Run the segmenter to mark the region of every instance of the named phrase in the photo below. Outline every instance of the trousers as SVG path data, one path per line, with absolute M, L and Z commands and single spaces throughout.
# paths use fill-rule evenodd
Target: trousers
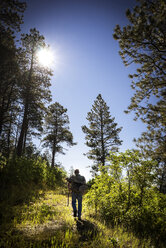
M 82 195 L 79 193 L 72 192 L 72 203 L 73 211 L 77 211 L 76 200 L 78 201 L 78 218 L 81 218 L 82 208 Z

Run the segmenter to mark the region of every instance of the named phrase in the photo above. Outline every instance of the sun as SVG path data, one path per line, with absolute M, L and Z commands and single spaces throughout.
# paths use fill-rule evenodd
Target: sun
M 46 67 L 50 67 L 53 63 L 54 58 L 53 53 L 49 48 L 42 48 L 39 52 L 38 50 L 37 57 L 39 62 L 42 66 Z

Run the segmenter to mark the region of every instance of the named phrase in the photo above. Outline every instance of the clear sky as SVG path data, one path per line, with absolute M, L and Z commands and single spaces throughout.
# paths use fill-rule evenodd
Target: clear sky
M 136 5 L 136 0 L 27 0 L 27 9 L 24 15 L 24 23 L 22 26 L 22 33 L 28 33 L 30 28 L 37 28 L 45 38 L 54 53 L 55 61 L 53 68 L 54 72 L 51 83 L 52 98 L 53 102 L 57 101 L 63 106 L 67 108 L 70 122 L 70 129 L 74 137 L 74 141 L 79 143 L 66 151 L 66 155 L 58 155 L 55 160 L 62 163 L 67 172 L 71 166 L 78 168 L 81 174 L 85 176 L 87 180 L 91 177 L 89 166 L 93 163 L 82 154 L 87 152 L 88 148 L 85 144 L 85 136 L 80 126 L 87 124 L 86 117 L 92 106 L 99 92 L 107 104 L 110 108 L 110 115 L 115 118 L 115 122 L 123 128 L 119 136 L 123 140 L 123 144 L 119 150 L 123 151 L 134 147 L 133 138 L 139 136 L 146 126 L 140 121 L 133 121 L 134 114 L 125 115 L 124 111 L 130 103 L 130 99 L 134 92 L 130 87 L 131 81 L 127 74 L 134 72 L 134 67 L 125 67 L 118 52 L 119 48 L 118 42 L 113 39 L 113 31 L 116 24 L 122 26 L 128 23 L 125 13 L 126 9 L 131 8 Z

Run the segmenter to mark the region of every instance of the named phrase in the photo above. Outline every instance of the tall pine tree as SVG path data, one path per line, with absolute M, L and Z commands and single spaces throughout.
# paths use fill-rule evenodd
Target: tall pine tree
M 142 137 L 137 140 L 137 145 L 149 156 L 158 161 L 158 168 L 159 178 L 162 178 L 160 186 L 164 184 L 166 189 L 166 38 L 166 4 L 165 0 L 138 0 L 138 4 L 132 11 L 127 10 L 126 14 L 130 24 L 122 28 L 118 24 L 115 29 L 114 38 L 119 41 L 120 49 L 120 54 L 125 65 L 127 66 L 133 63 L 137 66 L 137 71 L 133 75 L 129 75 L 133 80 L 131 85 L 135 92 L 127 111 L 128 114 L 132 110 L 137 114 L 135 119 L 140 118 L 147 124 L 147 131 L 142 134 Z M 155 101 L 151 101 L 155 99 Z
M 43 140 L 43 147 L 47 147 L 51 149 L 52 155 L 52 161 L 51 166 L 54 167 L 55 163 L 55 155 L 58 153 L 65 154 L 64 151 L 62 144 L 65 143 L 69 146 L 72 146 L 77 144 L 73 142 L 73 136 L 69 129 L 69 119 L 67 113 L 66 115 L 67 109 L 65 108 L 57 102 L 53 103 L 55 104 L 51 104 L 48 108 L 48 112 L 45 118 L 45 133 L 46 135 Z
M 94 102 L 94 104 L 90 112 L 89 111 L 87 115 L 87 119 L 89 122 L 89 127 L 85 126 L 86 125 L 82 126 L 82 130 L 86 135 L 85 137 L 87 146 L 90 147 L 90 151 L 87 153 L 87 157 L 95 162 L 92 168 L 94 171 L 98 171 L 98 167 L 100 164 L 104 166 L 106 163 L 106 158 L 109 154 L 109 151 L 117 151 L 119 146 L 122 142 L 119 137 L 119 134 L 122 128 L 117 128 L 117 123 L 114 122 L 115 118 L 110 116 L 109 108 L 106 103 L 103 99 L 101 95 L 102 94 L 99 94 Z
M 23 23 L 23 13 L 25 9 L 26 4 L 17 0 L 4 0 L 0 2 L 0 150 L 5 156 L 9 153 L 13 130 L 12 131 L 13 126 L 13 122 L 15 118 L 16 109 L 18 104 L 18 96 L 19 72 L 19 68 L 17 58 L 17 49 L 15 43 L 14 36 L 16 32 L 20 31 L 20 24 Z
M 20 50 L 20 63 L 21 73 L 20 96 L 22 108 L 23 110 L 22 115 L 22 119 L 21 128 L 18 140 L 17 151 L 17 155 L 21 156 L 26 146 L 27 135 L 37 135 L 36 130 L 40 132 L 42 129 L 42 122 L 44 114 L 46 110 L 45 104 L 51 100 L 51 94 L 49 89 L 51 76 L 52 76 L 52 71 L 48 68 L 43 67 L 39 64 L 36 52 L 41 48 L 46 47 L 45 40 L 44 36 L 40 35 L 39 31 L 35 29 L 31 29 L 29 34 L 22 34 L 22 46 Z
M 152 1 L 148 0 L 138 0 L 139 4 L 132 10 L 134 11 L 127 10 L 126 14 L 129 21 L 129 25 L 127 25 L 121 29 L 119 25 L 116 26 L 114 34 L 114 38 L 119 41 L 120 49 L 120 54 L 125 65 L 127 66 L 132 64 L 136 64 L 138 69 L 133 75 L 128 75 L 133 79 L 132 83 L 132 87 L 135 91 L 135 93 L 131 100 L 131 104 L 128 108 L 128 111 L 134 110 L 137 117 L 142 116 L 142 118 L 146 119 L 148 113 L 147 112 L 149 108 L 147 104 L 150 97 L 154 95 L 154 96 L 163 98 L 163 95 L 166 89 L 166 41 L 165 37 L 166 33 L 166 4 L 165 0 L 156 0 Z

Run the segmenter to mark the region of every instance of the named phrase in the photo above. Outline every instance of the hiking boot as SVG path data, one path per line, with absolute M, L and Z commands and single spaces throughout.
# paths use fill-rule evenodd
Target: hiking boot
M 77 211 L 74 211 L 74 217 L 77 217 Z
M 81 217 L 78 217 L 78 220 L 81 221 Z

